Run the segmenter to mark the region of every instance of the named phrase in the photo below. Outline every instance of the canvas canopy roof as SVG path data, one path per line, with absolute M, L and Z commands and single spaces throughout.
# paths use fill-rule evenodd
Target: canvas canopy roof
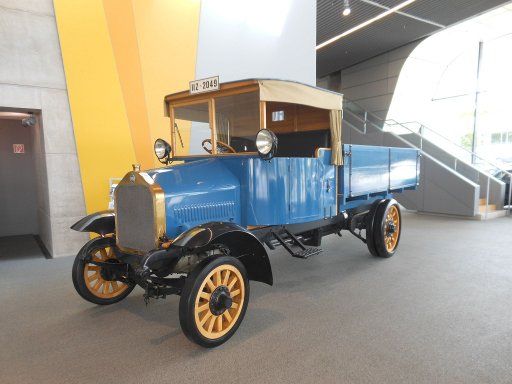
M 260 100 L 265 101 L 291 103 L 300 104 L 323 109 L 334 110 L 342 110 L 343 95 L 338 93 L 333 92 L 312 86 L 297 82 L 283 80 L 265 79 L 252 79 L 233 82 L 221 83 L 219 91 L 216 91 L 192 95 L 187 91 L 183 91 L 165 96 L 166 108 L 168 114 L 168 107 L 169 103 L 176 103 L 188 101 L 206 99 L 213 97 L 220 96 L 225 93 L 234 93 L 238 90 L 242 92 L 250 89 L 255 91 L 259 89 Z
M 166 116 L 170 115 L 170 105 L 179 106 L 181 110 L 176 113 L 183 113 L 205 122 L 210 120 L 208 105 L 199 106 L 200 102 L 212 101 L 218 97 L 251 92 L 259 92 L 259 100 L 265 102 L 276 102 L 298 104 L 328 110 L 330 118 L 331 146 L 332 154 L 331 163 L 337 165 L 343 165 L 342 144 L 342 111 L 343 95 L 316 87 L 297 82 L 281 80 L 265 79 L 252 79 L 219 84 L 221 89 L 215 91 L 196 94 L 190 94 L 189 90 L 165 96 L 165 106 Z

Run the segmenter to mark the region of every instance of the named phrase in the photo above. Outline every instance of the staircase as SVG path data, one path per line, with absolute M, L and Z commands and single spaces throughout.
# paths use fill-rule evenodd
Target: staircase
M 487 164 L 489 168 L 499 169 L 490 162 L 463 148 L 417 122 L 401 123 L 391 120 L 385 121 L 368 112 L 353 102 L 345 101 L 343 121 L 344 125 L 343 138 L 345 143 L 419 148 L 422 154 L 420 188 L 416 191 L 408 191 L 397 196 L 397 200 L 408 209 L 426 213 L 443 214 L 458 216 L 480 220 L 490 219 L 510 214 L 510 195 L 508 209 L 504 210 L 505 192 L 505 184 L 488 173 L 481 170 L 457 156 L 462 152 L 467 156 L 477 158 L 481 164 Z M 444 149 L 427 139 L 424 134 L 427 130 L 431 137 L 436 134 L 449 143 Z

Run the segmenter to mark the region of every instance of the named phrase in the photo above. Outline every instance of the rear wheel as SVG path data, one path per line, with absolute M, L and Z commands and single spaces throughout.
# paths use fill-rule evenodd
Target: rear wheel
M 222 256 L 205 263 L 200 263 L 188 277 L 181 295 L 179 314 L 181 326 L 185 334 L 191 341 L 208 348 L 217 346 L 227 341 L 236 331 L 243 319 L 247 308 L 249 297 L 249 286 L 246 269 L 240 261 L 230 256 Z
M 375 256 L 388 258 L 394 255 L 399 243 L 401 232 L 401 226 L 402 226 L 400 209 L 398 203 L 393 199 L 388 199 L 379 203 L 375 209 L 373 217 L 369 218 L 372 223 L 371 227 L 367 231 L 367 237 L 368 247 L 371 253 Z
M 115 238 L 111 237 L 101 237 L 89 241 L 79 252 L 74 261 L 72 273 L 72 278 L 74 286 L 79 295 L 86 300 L 96 304 L 103 305 L 113 304 L 122 300 L 134 289 L 135 284 L 117 281 L 115 274 L 105 268 L 90 263 L 90 261 L 114 263 L 120 263 L 113 251 L 115 244 Z
M 379 205 L 385 200 L 376 200 L 372 205 L 367 215 L 366 226 L 366 242 L 369 252 L 374 256 L 378 256 L 377 252 L 375 248 L 375 242 L 374 240 L 375 230 L 376 220 L 375 221 L 376 216 L 376 212 Z

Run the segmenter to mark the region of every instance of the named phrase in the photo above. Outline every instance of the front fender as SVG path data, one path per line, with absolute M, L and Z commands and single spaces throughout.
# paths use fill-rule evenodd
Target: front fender
M 221 244 L 226 246 L 231 250 L 231 255 L 239 259 L 245 265 L 250 280 L 259 281 L 271 285 L 273 284 L 273 277 L 270 263 L 267 252 L 262 243 L 248 230 L 234 223 L 216 222 L 211 222 L 190 229 L 177 237 L 171 247 L 178 247 L 198 251 L 215 244 Z
M 89 240 L 80 250 L 77 255 L 80 260 L 85 261 L 91 257 L 91 253 L 96 250 L 115 246 L 115 238 L 111 237 L 96 237 L 96 238 Z
M 102 236 L 109 234 L 114 233 L 115 229 L 115 214 L 113 210 L 106 210 L 91 214 L 83 218 L 71 226 L 71 229 L 76 231 L 83 232 L 93 232 L 98 234 Z

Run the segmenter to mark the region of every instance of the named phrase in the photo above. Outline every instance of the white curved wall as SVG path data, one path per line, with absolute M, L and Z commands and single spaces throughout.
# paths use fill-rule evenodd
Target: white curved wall
M 316 1 L 310 0 L 202 0 L 201 7 L 196 72 L 196 79 L 219 75 L 222 82 L 250 78 L 277 78 L 298 81 L 313 85 L 316 83 Z

